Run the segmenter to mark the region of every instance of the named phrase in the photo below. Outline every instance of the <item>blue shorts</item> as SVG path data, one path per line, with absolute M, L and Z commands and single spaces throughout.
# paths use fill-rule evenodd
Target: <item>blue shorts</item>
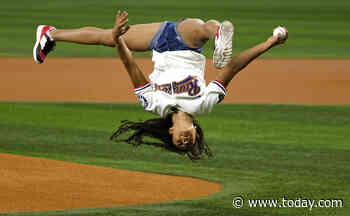
M 187 45 L 180 36 L 177 31 L 177 28 L 178 22 L 173 22 L 165 21 L 161 26 L 151 41 L 149 45 L 149 50 L 154 50 L 160 53 L 167 51 L 191 50 L 200 53 L 202 52 L 202 47 L 200 48 L 192 48 Z

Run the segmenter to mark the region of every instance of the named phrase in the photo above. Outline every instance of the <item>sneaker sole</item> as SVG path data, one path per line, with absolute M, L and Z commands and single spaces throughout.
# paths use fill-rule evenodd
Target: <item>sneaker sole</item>
M 232 43 L 232 40 L 234 32 L 234 27 L 231 22 L 227 21 L 225 21 L 222 23 L 221 32 L 220 31 L 223 42 L 224 40 L 224 45 L 220 47 L 216 47 L 213 55 L 217 62 L 223 62 L 226 56 L 224 54 L 225 47 L 226 47 L 228 43 Z M 213 65 L 217 68 L 223 68 L 224 66 L 217 63 L 217 65 Z M 229 35 L 229 37 L 225 38 L 225 35 Z
M 230 35 L 229 38 L 225 38 L 224 39 L 225 43 L 225 46 L 228 42 L 232 42 L 233 32 L 234 32 L 234 28 L 232 23 L 228 21 L 224 21 L 222 24 L 222 28 L 221 29 L 223 38 L 224 37 L 225 37 L 225 35 Z
M 46 25 L 40 25 L 37 27 L 36 36 L 36 42 L 33 49 L 33 55 L 35 62 L 39 63 L 40 64 L 44 62 L 42 60 L 37 58 L 37 49 L 40 44 L 40 38 L 42 30 L 45 26 Z

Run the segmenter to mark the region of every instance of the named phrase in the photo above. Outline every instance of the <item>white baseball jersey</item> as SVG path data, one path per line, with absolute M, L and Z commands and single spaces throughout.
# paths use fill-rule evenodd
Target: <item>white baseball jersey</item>
M 193 115 L 208 114 L 212 110 L 214 105 L 218 103 L 224 98 L 226 91 L 224 87 L 217 81 L 212 81 L 207 86 L 204 78 L 206 57 L 196 52 L 188 50 L 182 51 L 168 51 L 160 53 L 153 50 L 153 55 L 152 60 L 154 63 L 154 71 L 149 75 L 150 83 L 134 89 L 134 91 L 144 109 L 146 110 L 164 117 L 175 109 L 177 109 Z

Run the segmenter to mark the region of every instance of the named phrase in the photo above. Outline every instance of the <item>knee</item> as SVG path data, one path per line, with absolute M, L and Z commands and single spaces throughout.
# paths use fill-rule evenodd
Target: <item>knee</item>
M 192 19 L 194 23 L 201 25 L 205 24 L 206 23 L 202 20 L 198 18 L 194 18 Z
M 214 25 L 219 26 L 220 24 L 220 22 L 216 20 L 212 19 L 210 20 L 209 20 L 206 22 L 204 23 L 207 25 Z
M 220 22 L 219 22 L 216 20 L 207 20 L 209 21 L 205 22 L 204 27 L 204 29 L 207 35 L 215 35 L 218 27 L 220 26 Z
M 215 30 L 220 26 L 220 22 L 216 20 L 207 20 L 209 21 L 205 22 L 205 28 L 208 29 L 215 29 Z

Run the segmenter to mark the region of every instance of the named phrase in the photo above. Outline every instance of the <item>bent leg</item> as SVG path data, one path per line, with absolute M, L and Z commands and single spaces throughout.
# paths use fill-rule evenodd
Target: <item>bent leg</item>
M 146 51 L 150 50 L 148 48 L 151 41 L 163 23 L 164 22 L 158 22 L 160 23 L 140 24 L 130 26 L 130 29 L 123 36 L 124 39 L 128 47 L 131 51 Z
M 105 29 L 94 27 L 83 27 L 78 29 L 58 29 L 54 30 L 50 33 L 52 37 L 55 41 L 68 42 L 83 44 L 92 45 L 102 45 L 107 46 L 114 47 L 114 42 L 112 38 L 112 29 Z M 139 24 L 130 26 L 130 28 L 127 33 L 123 36 L 126 43 L 130 50 L 135 51 L 148 51 L 148 47 L 151 40 L 158 30 L 162 23 L 152 23 L 148 24 Z
M 206 22 L 200 19 L 194 19 L 190 18 L 192 19 L 186 19 L 179 23 L 177 28 L 178 32 L 183 40 L 188 45 L 192 48 L 199 48 L 203 46 L 208 40 L 215 37 L 216 33 L 217 30 L 220 24 L 218 21 L 214 20 L 210 20 Z

